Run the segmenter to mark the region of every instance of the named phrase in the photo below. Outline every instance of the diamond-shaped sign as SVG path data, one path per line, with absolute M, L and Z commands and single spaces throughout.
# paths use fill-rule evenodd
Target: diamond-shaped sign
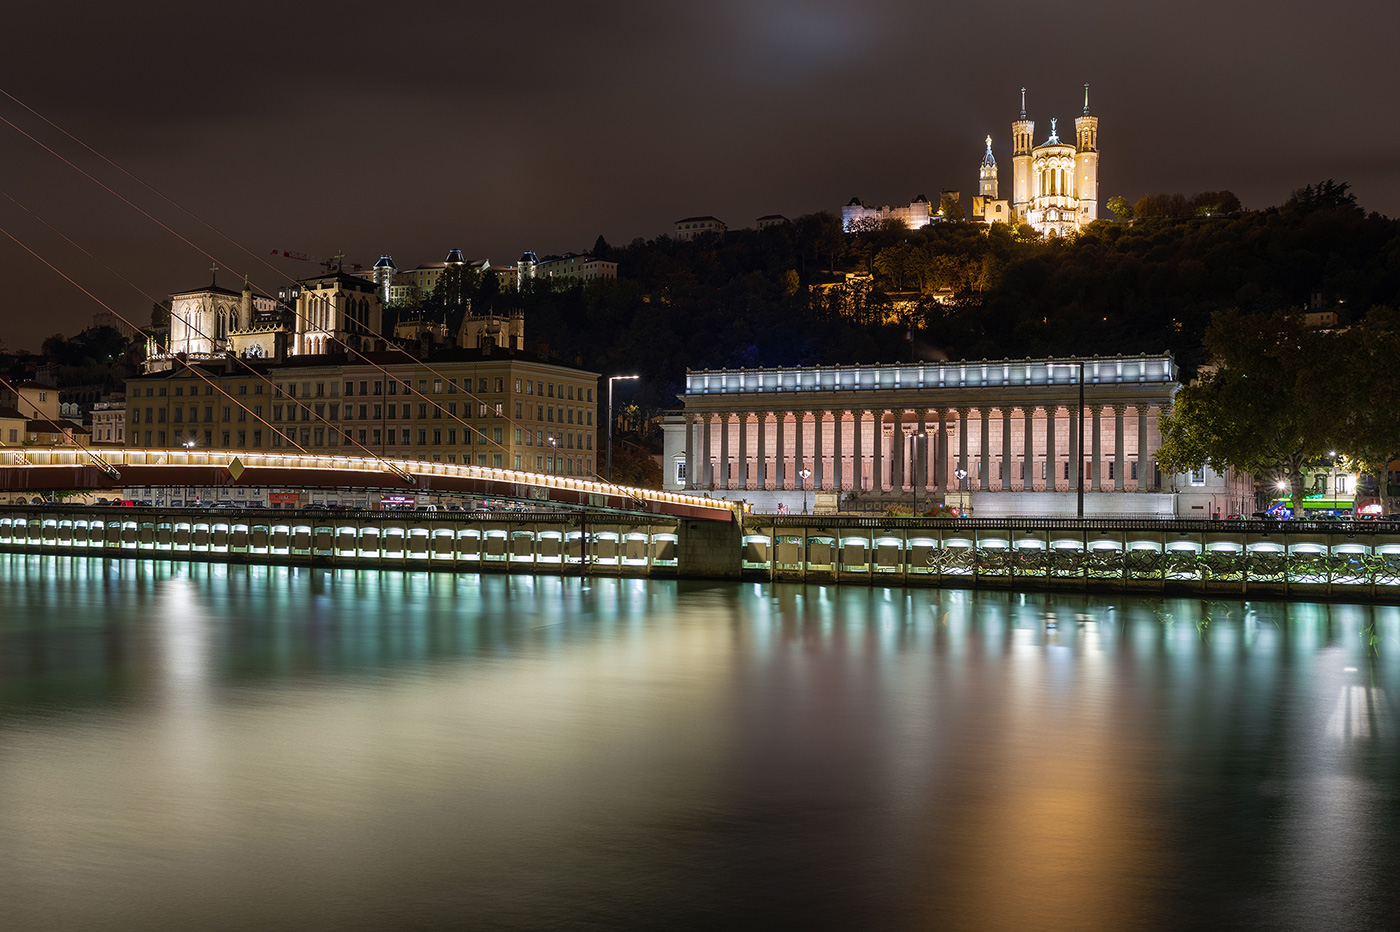
M 230 462 L 227 468 L 232 478 L 236 481 L 240 478 L 245 468 L 239 458 L 235 457 Z

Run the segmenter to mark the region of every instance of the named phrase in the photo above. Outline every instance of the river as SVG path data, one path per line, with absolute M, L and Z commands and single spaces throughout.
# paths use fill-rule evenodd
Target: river
M 284 568 L 0 555 L 0 927 L 7 930 L 296 929 L 878 929 L 883 930 L 1380 929 L 1400 915 L 1400 607 L 975 592 Z

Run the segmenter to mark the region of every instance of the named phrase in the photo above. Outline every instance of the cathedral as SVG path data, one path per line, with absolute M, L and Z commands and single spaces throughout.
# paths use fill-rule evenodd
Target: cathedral
M 998 198 L 997 168 L 989 135 L 980 171 L 978 193 L 973 202 L 973 219 L 991 223 L 996 222 L 1027 223 L 1043 236 L 1070 236 L 1097 218 L 1098 198 L 1097 117 L 1089 115 L 1088 88 L 1086 83 L 1083 114 L 1075 120 L 1074 144 L 1060 141 L 1056 119 L 1051 118 L 1049 136 L 1037 145 L 1034 140 L 1035 123 L 1027 117 L 1023 87 L 1020 119 L 1012 123 L 1013 151 L 1012 201 L 1008 202 Z

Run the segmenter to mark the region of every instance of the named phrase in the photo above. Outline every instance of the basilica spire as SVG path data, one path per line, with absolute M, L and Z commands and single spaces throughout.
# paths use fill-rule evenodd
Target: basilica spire
M 1086 81 L 1084 85 L 1084 102 L 1083 113 L 1085 116 L 1089 115 L 1089 101 L 1088 99 L 1089 85 Z
M 986 144 L 986 148 L 982 165 L 985 168 L 996 168 L 996 162 L 992 150 L 992 138 L 989 134 L 985 139 Z
M 1025 101 L 1026 89 L 1023 85 L 1021 89 L 1021 103 L 1020 120 L 1027 120 L 1026 102 Z

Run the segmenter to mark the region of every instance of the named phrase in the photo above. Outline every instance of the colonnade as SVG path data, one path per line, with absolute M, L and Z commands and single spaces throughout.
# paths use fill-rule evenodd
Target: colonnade
M 1154 457 L 1161 440 L 1156 427 L 1157 405 L 1087 404 L 1080 416 L 1074 404 L 1008 405 L 1000 406 L 940 408 L 841 408 L 817 410 L 703 412 L 686 414 L 686 483 L 690 488 L 727 490 L 940 491 L 1075 491 L 1082 483 L 1086 491 L 1149 492 L 1161 487 Z M 1081 420 L 1086 432 L 1083 463 L 1074 456 Z

